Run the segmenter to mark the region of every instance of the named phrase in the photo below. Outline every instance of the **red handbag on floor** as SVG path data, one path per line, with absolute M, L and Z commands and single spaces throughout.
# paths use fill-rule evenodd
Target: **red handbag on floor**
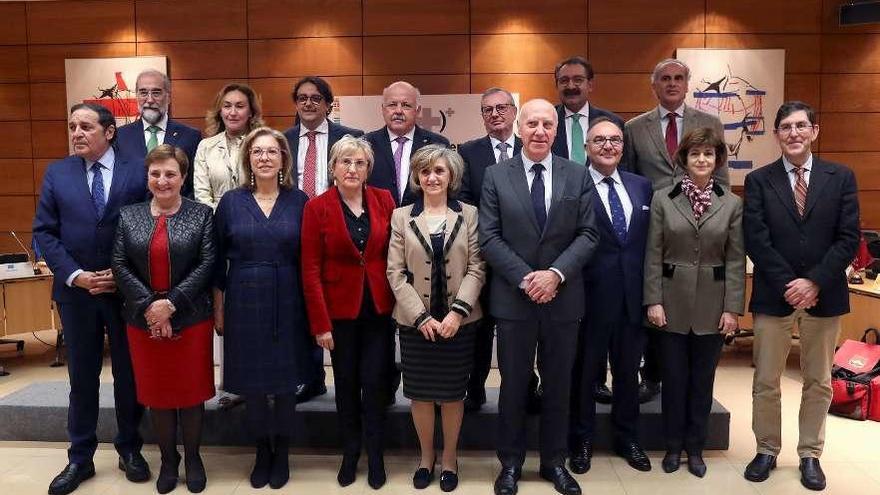
M 833 395 L 829 413 L 858 420 L 869 419 L 880 422 L 880 344 L 880 331 L 870 328 L 865 331 L 860 341 L 846 340 L 835 354 L 832 369 L 832 383 Z M 875 344 L 867 343 L 867 337 L 871 333 L 874 337 Z

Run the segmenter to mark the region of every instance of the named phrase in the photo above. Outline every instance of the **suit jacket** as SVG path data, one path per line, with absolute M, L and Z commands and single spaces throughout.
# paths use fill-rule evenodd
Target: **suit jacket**
M 679 182 L 685 174 L 685 170 L 676 166 L 666 147 L 665 137 L 661 133 L 660 113 L 657 107 L 628 121 L 625 126 L 624 139 L 624 156 L 621 162 L 621 167 L 626 170 L 646 177 L 652 181 L 655 191 Z M 713 128 L 723 138 L 724 134 L 722 124 L 716 116 L 685 106 L 683 118 L 682 136 L 695 129 L 703 127 Z M 729 187 L 729 171 L 726 163 L 714 170 L 715 182 L 724 187 Z
M 494 317 L 511 320 L 536 319 L 542 311 L 555 321 L 575 321 L 584 315 L 584 285 L 582 272 L 597 246 L 599 236 L 594 215 L 593 183 L 586 167 L 558 156 L 552 157 L 552 198 L 544 230 L 540 231 L 532 204 L 522 154 L 485 170 L 479 215 L 480 244 L 483 256 L 492 269 L 490 288 L 490 311 Z M 525 276 L 532 271 L 549 269 L 557 268 L 565 276 L 565 282 L 560 285 L 557 296 L 548 303 L 539 305 L 531 301 L 519 285 Z
M 695 220 L 691 203 L 679 184 L 656 191 L 653 196 L 645 265 L 644 305 L 663 304 L 668 323 L 664 330 L 684 334 L 692 330 L 697 335 L 717 334 L 722 311 L 743 315 L 744 303 L 745 261 L 742 225 L 743 204 L 741 199 L 716 183 L 713 189 L 710 207 L 704 212 L 699 221 Z
M 387 275 L 396 299 L 393 317 L 400 325 L 418 327 L 431 316 L 429 312 L 431 295 L 433 251 L 431 247 L 430 232 L 424 212 L 423 198 L 419 197 L 413 204 L 396 209 L 392 215 Z M 478 320 L 483 315 L 478 299 L 485 279 L 484 264 L 480 254 L 477 226 L 477 208 L 454 200 L 449 200 L 446 217 L 444 247 L 447 303 L 449 308 L 463 315 L 462 325 Z
M 187 197 L 193 198 L 193 170 L 196 151 L 201 138 L 201 132 L 198 130 L 168 118 L 163 144 L 169 144 L 182 149 L 185 153 L 189 161 L 189 171 L 181 193 Z M 145 129 L 143 120 L 139 119 L 121 127 L 117 131 L 116 147 L 121 154 L 143 161 L 147 153 L 144 133 Z
M 112 181 L 106 206 L 102 218 L 97 218 L 87 180 L 85 159 L 73 155 L 51 163 L 48 167 L 43 179 L 36 213 L 33 224 L 33 235 L 45 259 L 54 275 L 53 288 L 53 299 L 60 303 L 82 302 L 91 300 L 89 293 L 84 289 L 66 286 L 66 279 L 76 270 L 95 271 L 110 268 L 114 239 L 121 206 L 145 201 L 148 197 L 146 185 L 146 174 L 143 161 L 117 155 L 114 163 Z
M 374 152 L 374 165 L 368 181 L 370 185 L 388 190 L 392 195 L 395 201 L 398 202 L 400 187 L 396 176 L 392 148 L 387 127 L 379 129 L 366 134 L 366 139 L 371 145 Z M 430 144 L 441 144 L 449 147 L 449 141 L 443 136 L 416 126 L 412 146 L 412 153 L 421 148 Z M 402 201 L 397 206 L 413 204 L 417 196 L 409 188 L 407 183 L 402 186 L 407 188 Z
M 228 191 L 238 187 L 241 171 L 240 156 L 228 157 L 226 132 L 220 132 L 214 136 L 203 139 L 199 144 L 193 166 L 194 194 L 196 200 L 210 206 L 216 210 L 222 196 Z
M 385 275 L 387 262 L 390 217 L 395 207 L 393 199 L 388 191 L 366 186 L 364 197 L 370 222 L 370 232 L 363 256 L 353 242 L 347 227 L 338 189 L 334 186 L 306 203 L 303 215 L 301 239 L 303 289 L 312 335 L 319 335 L 333 329 L 331 319 L 357 319 L 364 297 L 365 278 L 377 314 L 390 314 L 394 304 L 393 295 Z
M 653 191 L 650 181 L 642 177 L 623 171 L 619 171 L 620 177 L 632 204 L 633 209 L 625 240 L 621 241 L 615 233 L 609 216 L 598 192 L 593 195 L 596 221 L 599 232 L 599 242 L 595 252 L 583 271 L 586 286 L 585 317 L 593 325 L 605 325 L 619 323 L 621 314 L 625 314 L 626 321 L 635 324 L 641 324 L 644 312 L 642 301 L 644 273 L 644 261 Z
M 565 123 L 565 106 L 559 103 L 556 108 L 558 119 L 558 128 L 556 136 L 552 145 L 552 154 L 566 158 L 569 158 L 568 138 Z M 610 111 L 602 109 L 591 104 L 588 105 L 588 117 L 587 122 L 581 121 L 585 137 L 589 127 L 589 122 L 598 117 L 602 116 L 610 118 L 614 121 L 622 128 L 624 127 L 624 120 Z M 589 165 L 589 158 L 587 157 L 586 165 Z
M 796 278 L 808 278 L 819 286 L 818 304 L 806 312 L 817 317 L 837 316 L 849 312 L 849 291 L 844 271 L 854 258 L 859 244 L 859 209 L 855 176 L 849 168 L 820 159 L 814 155 L 812 161 L 804 217 L 798 215 L 790 181 L 781 159 L 751 172 L 746 176 L 744 225 L 746 251 L 754 263 L 753 285 L 749 311 L 776 316 L 787 316 L 794 310 L 784 299 L 785 285 Z
M 363 130 L 348 127 L 337 124 L 328 119 L 328 135 L 327 158 L 329 159 L 331 147 L 344 136 L 349 135 L 356 137 L 360 137 L 364 135 Z M 298 152 L 301 128 L 301 124 L 298 123 L 284 132 L 289 144 L 293 161 L 293 165 L 298 177 L 302 174 L 301 164 L 298 163 Z
M 495 153 L 488 135 L 469 141 L 458 146 L 457 150 L 464 160 L 465 168 L 462 178 L 461 186 L 458 193 L 458 198 L 468 204 L 479 206 L 484 173 L 486 168 L 496 163 Z M 507 150 L 510 157 L 518 155 L 522 148 L 521 138 L 514 136 L 514 150 Z

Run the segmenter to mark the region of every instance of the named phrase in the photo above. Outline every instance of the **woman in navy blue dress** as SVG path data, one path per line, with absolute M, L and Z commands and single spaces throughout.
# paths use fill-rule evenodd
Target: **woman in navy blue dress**
M 292 161 L 288 143 L 280 132 L 264 127 L 251 131 L 242 144 L 242 185 L 222 196 L 216 212 L 218 273 L 215 291 L 215 324 L 224 337 L 224 383 L 226 391 L 245 397 L 247 423 L 256 440 L 256 460 L 251 476 L 251 486 L 279 488 L 289 480 L 288 447 L 292 434 L 296 386 L 311 380 L 303 372 L 308 369 L 309 335 L 305 314 L 300 276 L 300 229 L 306 194 L 294 188 L 291 175 Z M 269 396 L 274 396 L 274 412 L 269 405 Z

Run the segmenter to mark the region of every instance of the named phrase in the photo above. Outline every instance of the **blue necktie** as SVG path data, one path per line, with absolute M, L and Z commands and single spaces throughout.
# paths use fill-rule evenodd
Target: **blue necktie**
M 106 204 L 103 178 L 101 169 L 102 165 L 98 162 L 95 162 L 91 168 L 93 174 L 91 190 L 92 201 L 94 205 L 98 219 L 102 218 Z
M 541 163 L 534 163 L 531 169 L 534 174 L 530 195 L 535 215 L 541 232 L 544 230 L 547 218 L 545 202 L 545 187 L 542 174 L 544 167 Z
M 615 182 L 613 178 L 609 177 L 605 177 L 603 181 L 609 187 L 608 199 L 610 207 L 612 225 L 615 232 L 621 243 L 625 242 L 627 233 L 626 220 L 621 200 L 614 186 Z

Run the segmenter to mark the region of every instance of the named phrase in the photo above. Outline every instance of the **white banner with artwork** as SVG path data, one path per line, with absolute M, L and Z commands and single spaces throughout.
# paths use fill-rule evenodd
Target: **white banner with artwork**
M 458 144 L 486 135 L 480 111 L 481 94 L 449 94 L 447 95 L 422 95 L 419 100 L 422 109 L 417 122 L 420 127 L 445 136 L 452 143 Z M 330 119 L 337 123 L 369 132 L 385 126 L 381 111 L 382 95 L 373 96 L 343 96 L 335 98 Z M 513 93 L 514 101 L 519 108 L 519 94 Z
M 116 118 L 119 127 L 135 120 L 139 114 L 135 91 L 136 77 L 142 70 L 154 69 L 167 74 L 167 58 L 162 56 L 83 59 L 65 59 L 67 109 L 78 103 L 95 103 L 108 108 Z
M 781 49 L 747 49 L 739 50 L 717 49 L 677 49 L 675 57 L 689 65 L 691 71 L 690 90 L 685 102 L 690 106 L 718 116 L 724 125 L 728 154 L 731 184 L 742 185 L 746 174 L 752 170 L 776 160 L 781 155 L 773 133 L 773 122 L 777 109 L 783 104 L 785 51 Z

